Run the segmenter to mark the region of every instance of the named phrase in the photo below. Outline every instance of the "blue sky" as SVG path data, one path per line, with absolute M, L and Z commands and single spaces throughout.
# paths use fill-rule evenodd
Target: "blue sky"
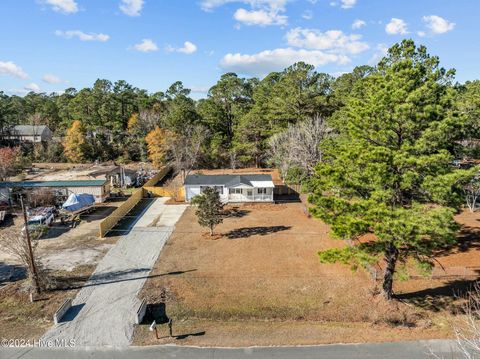
M 350 70 L 357 65 L 374 63 L 390 45 L 407 37 L 426 45 L 431 53 L 440 56 L 444 67 L 457 69 L 457 80 L 461 82 L 471 79 L 478 79 L 478 66 L 480 59 L 479 23 L 480 1 L 474 0 L 199 0 L 0 0 L 0 89 L 10 94 L 24 94 L 30 90 L 41 92 L 61 91 L 68 87 L 80 88 L 92 85 L 97 78 L 105 78 L 113 81 L 123 79 L 138 87 L 153 91 L 165 90 L 173 81 L 180 80 L 193 91 L 195 97 L 205 96 L 205 92 L 225 72 L 233 71 L 246 76 L 261 76 L 270 71 L 280 70 L 294 62 L 301 60 L 314 64 L 318 70 L 336 75 Z

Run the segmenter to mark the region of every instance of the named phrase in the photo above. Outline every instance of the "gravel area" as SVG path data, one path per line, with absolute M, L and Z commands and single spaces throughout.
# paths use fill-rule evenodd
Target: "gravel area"
M 43 335 L 45 339 L 76 339 L 76 346 L 91 347 L 121 347 L 128 346 L 132 340 L 136 310 L 140 302 L 137 296 L 143 286 L 165 243 L 174 229 L 174 225 L 187 206 L 168 206 L 164 204 L 168 198 L 159 198 L 151 205 L 133 227 L 129 233 L 121 238 L 113 248 L 109 251 L 98 265 L 93 275 L 74 299 L 72 307 L 59 324 Z M 169 226 L 162 226 L 162 217 L 167 218 Z

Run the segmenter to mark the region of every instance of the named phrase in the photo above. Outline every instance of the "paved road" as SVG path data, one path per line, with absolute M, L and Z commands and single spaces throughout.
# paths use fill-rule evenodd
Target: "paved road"
M 44 335 L 43 339 L 66 340 L 75 339 L 77 346 L 88 347 L 125 347 L 131 343 L 134 326 L 136 310 L 140 302 L 137 296 L 142 288 L 166 241 L 172 232 L 175 224 L 182 214 L 186 206 L 176 205 L 169 206 L 164 204 L 167 198 L 159 198 L 151 203 L 126 235 L 121 238 L 117 243 L 105 256 L 98 265 L 93 275 L 77 295 L 73 302 L 72 307 L 59 324 L 52 328 Z
M 187 359 L 237 359 L 241 358 L 256 359 L 265 359 L 269 358 L 282 359 L 315 359 L 319 358 L 330 359 L 422 359 L 430 358 L 429 347 L 440 357 L 446 359 L 463 358 L 454 351 L 454 343 L 449 341 L 420 341 L 416 342 L 384 343 L 380 344 L 334 345 L 298 347 L 262 347 L 229 349 L 225 348 L 206 348 L 163 346 L 138 348 L 132 347 L 116 351 L 100 350 L 99 351 L 22 349 L 4 349 L 0 354 L 0 359 L 54 359 L 65 358 L 82 359 L 86 358 L 97 359 L 117 358 L 122 359 L 151 359 L 164 358 Z

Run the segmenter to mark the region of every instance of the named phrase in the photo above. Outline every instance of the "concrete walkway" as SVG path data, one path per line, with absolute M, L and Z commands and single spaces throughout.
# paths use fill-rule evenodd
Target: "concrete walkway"
M 206 348 L 169 346 L 137 347 L 131 347 L 115 351 L 103 350 L 91 351 L 59 349 L 55 350 L 49 350 L 36 348 L 12 349 L 0 350 L 0 358 L 11 359 L 50 359 L 70 358 L 81 359 L 105 359 L 109 358 L 128 359 L 151 359 L 164 358 L 187 359 L 213 359 L 217 358 L 228 359 L 246 358 L 251 359 L 268 359 L 272 358 L 279 359 L 316 359 L 320 358 L 331 359 L 424 359 L 431 358 L 430 349 L 440 358 L 457 359 L 463 358 L 457 350 L 453 341 L 443 340 L 430 340 L 426 341 L 369 344 L 341 344 L 317 346 L 289 347 L 276 347 L 226 348 Z
M 124 347 L 129 345 L 132 339 L 136 310 L 140 302 L 137 296 L 143 286 L 165 243 L 171 234 L 177 221 L 185 210 L 186 205 L 165 205 L 166 198 L 159 198 L 152 203 L 135 223 L 128 234 L 122 237 L 113 248 L 109 251 L 98 265 L 93 275 L 77 295 L 70 310 L 59 324 L 47 332 L 42 339 L 58 339 L 68 341 L 74 338 L 77 347 Z

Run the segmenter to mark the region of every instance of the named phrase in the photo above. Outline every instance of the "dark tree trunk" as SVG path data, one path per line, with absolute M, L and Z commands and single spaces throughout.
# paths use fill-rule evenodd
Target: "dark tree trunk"
M 386 266 L 384 273 L 383 286 L 383 294 L 386 300 L 391 300 L 393 297 L 393 278 L 395 271 L 396 264 L 398 257 L 398 250 L 393 244 L 389 244 L 386 249 L 384 260 L 385 260 Z

